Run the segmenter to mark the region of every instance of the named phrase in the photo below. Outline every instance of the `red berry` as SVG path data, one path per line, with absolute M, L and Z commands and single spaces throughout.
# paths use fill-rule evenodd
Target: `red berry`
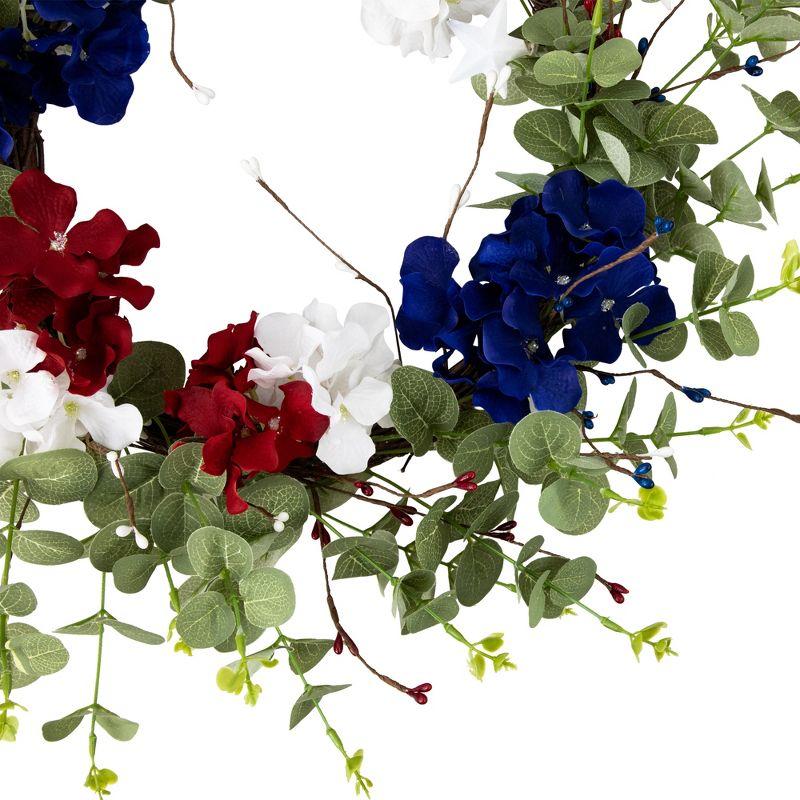
M 422 683 L 414 688 L 413 692 L 429 693 L 432 689 L 432 684 L 428 683 Z
M 333 645 L 333 650 L 336 655 L 342 654 L 344 645 L 342 634 L 338 632 Z
M 467 492 L 473 492 L 477 490 L 479 486 L 475 483 L 470 481 L 466 481 L 464 482 L 456 482 L 454 487 Z
M 399 520 L 400 523 L 406 526 L 412 526 L 413 522 L 412 518 L 404 511 L 397 507 L 393 507 L 389 510 L 395 518 Z
M 622 585 L 618 583 L 613 582 L 609 584 L 609 591 L 615 591 L 624 595 L 629 594 L 629 590 Z
M 457 484 L 466 482 L 470 482 L 474 480 L 476 476 L 476 471 L 466 471 L 457 477 L 454 482 Z
M 373 495 L 374 491 L 373 487 L 369 484 L 363 481 L 358 481 L 354 483 L 355 487 L 362 492 L 365 496 L 369 497 Z

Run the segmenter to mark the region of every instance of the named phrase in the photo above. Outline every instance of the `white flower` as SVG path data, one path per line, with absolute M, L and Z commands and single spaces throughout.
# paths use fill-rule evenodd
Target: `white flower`
M 260 164 L 257 158 L 253 156 L 248 159 L 242 159 L 240 164 L 245 173 L 257 181 L 263 179 L 262 177 Z
M 481 74 L 486 75 L 487 85 L 494 86 L 494 90 L 505 98 L 507 91 L 507 83 L 511 73 L 508 63 L 527 52 L 526 46 L 523 42 L 508 35 L 507 12 L 506 0 L 500 0 L 484 25 L 480 28 L 460 22 L 453 22 L 452 27 L 456 36 L 464 47 L 465 52 L 451 80 L 455 81 Z
M 449 56 L 451 49 L 452 29 L 450 25 L 452 20 L 468 23 L 474 14 L 489 15 L 499 0 L 362 0 L 362 23 L 366 31 L 379 43 L 400 47 L 403 56 L 418 50 L 432 59 Z
M 118 451 L 136 441 L 141 433 L 143 422 L 140 412 L 130 404 L 116 405 L 106 390 L 102 390 L 89 397 L 69 393 L 69 379 L 65 372 L 57 377 L 44 370 L 32 371 L 41 365 L 46 353 L 36 346 L 37 334 L 23 330 L 0 330 L 0 463 L 20 454 L 24 448 L 27 453 L 73 448 L 84 448 L 81 438 L 89 434 L 94 441 L 109 449 Z
M 373 425 L 386 420 L 392 396 L 389 380 L 395 359 L 385 340 L 384 332 L 390 323 L 390 316 L 381 306 L 365 303 L 355 305 L 341 324 L 333 306 L 313 301 L 301 315 L 271 314 L 261 318 L 256 327 L 256 337 L 261 347 L 248 352 L 255 364 L 248 377 L 256 383 L 259 401 L 278 406 L 283 398 L 279 386 L 292 378 L 302 378 L 312 387 L 312 407 L 330 419 L 329 427 L 318 444 L 317 456 L 340 475 L 361 472 L 376 449 L 369 435 Z

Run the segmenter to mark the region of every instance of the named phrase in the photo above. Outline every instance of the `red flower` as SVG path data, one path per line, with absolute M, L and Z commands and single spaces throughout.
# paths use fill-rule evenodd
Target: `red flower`
M 52 356 L 47 366 L 56 372 L 67 371 L 71 380 L 71 392 L 89 395 L 103 387 L 121 359 L 131 353 L 132 337 L 129 322 L 119 315 L 120 300 L 125 299 L 138 309 L 147 307 L 154 291 L 131 278 L 117 275 L 123 265 L 140 266 L 150 249 L 160 246 L 157 233 L 147 224 L 129 232 L 118 215 L 108 209 L 98 212 L 91 220 L 70 226 L 77 204 L 75 190 L 54 182 L 38 170 L 27 170 L 16 178 L 8 191 L 17 217 L 0 217 L 0 328 L 21 327 L 40 331 L 39 346 Z
M 192 368 L 187 379 L 187 386 L 212 386 L 220 380 L 243 391 L 252 386 L 246 376 L 252 366 L 245 353 L 256 345 L 254 330 L 258 315 L 254 310 L 246 323 L 228 325 L 225 330 L 209 335 L 206 354 L 190 363 Z M 239 361 L 245 361 L 244 369 L 234 370 Z
M 263 405 L 228 386 L 224 380 L 218 380 L 212 386 L 190 386 L 166 393 L 166 411 L 186 423 L 193 434 L 206 440 L 203 447 L 203 470 L 212 475 L 228 474 L 225 491 L 228 513 L 239 514 L 249 507 L 237 492 L 243 476 L 264 472 L 279 473 L 295 459 L 313 456 L 315 444 L 328 428 L 328 418 L 315 411 L 311 405 L 312 388 L 303 381 L 292 381 L 282 386 L 285 398 L 280 409 Z

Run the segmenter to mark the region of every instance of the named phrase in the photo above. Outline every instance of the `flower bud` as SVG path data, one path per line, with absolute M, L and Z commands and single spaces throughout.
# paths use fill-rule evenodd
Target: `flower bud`
M 192 88 L 196 101 L 202 105 L 208 105 L 215 97 L 215 92 L 210 88 L 195 84 L 193 84 Z
M 258 160 L 254 157 L 250 157 L 249 159 L 244 159 L 240 162 L 243 170 L 251 177 L 258 181 L 262 179 L 261 168 Z

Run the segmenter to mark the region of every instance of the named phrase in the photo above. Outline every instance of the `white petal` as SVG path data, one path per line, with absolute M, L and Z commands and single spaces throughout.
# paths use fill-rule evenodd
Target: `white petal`
M 322 385 L 316 372 L 311 367 L 304 367 L 302 375 L 304 380 L 311 386 L 312 392 L 312 407 L 319 413 L 325 416 L 332 417 L 336 413 L 329 391 Z
M 318 329 L 326 333 L 332 332 L 341 329 L 341 325 L 338 320 L 338 316 L 335 307 L 329 304 L 322 303 L 315 299 L 303 310 L 303 315 L 308 322 Z
M 440 5 L 440 0 L 382 0 L 382 4 L 390 14 L 404 21 L 411 22 L 418 22 L 435 17 L 438 13 Z
M 319 377 L 323 381 L 331 379 L 339 372 L 347 368 L 350 362 L 362 356 L 369 350 L 370 340 L 365 330 L 359 325 L 349 323 L 340 330 L 328 334 L 322 345 L 323 358 L 317 363 L 315 368 Z
M 322 335 L 311 326 L 308 321 L 298 314 L 273 313 L 262 317 L 258 320 L 255 330 L 256 339 L 264 352 L 268 355 L 274 357 L 288 357 L 295 366 L 299 366 L 306 362 L 322 340 Z
M 102 397 L 79 397 L 69 396 L 71 400 L 77 403 L 79 420 L 95 442 L 111 450 L 119 451 L 137 441 L 141 434 L 143 423 L 142 415 L 135 406 L 128 404 L 108 406 Z
M 371 341 L 380 336 L 385 329 L 389 326 L 391 319 L 388 310 L 382 306 L 371 303 L 359 303 L 352 306 L 345 320 L 345 326 L 349 323 L 355 324 L 362 327 Z
M 392 396 L 391 386 L 387 383 L 379 381 L 374 378 L 366 377 L 344 399 L 344 405 L 351 416 L 361 424 L 370 427 L 384 417 L 388 412 L 391 404 Z
M 20 329 L 0 330 L 0 379 L 4 380 L 4 376 L 10 372 L 26 373 L 42 362 L 46 354 L 36 344 L 38 337 L 35 332 Z
M 11 459 L 15 458 L 21 454 L 24 440 L 22 434 L 17 432 L 8 431 L 0 426 L 0 465 Z
M 84 444 L 77 437 L 76 425 L 77 421 L 75 416 L 67 414 L 63 406 L 56 409 L 44 425 L 38 430 L 35 438 L 26 433 L 31 445 L 25 449 L 29 452 L 43 452 L 64 449 L 84 449 Z
M 317 456 L 337 474 L 355 474 L 363 471 L 367 466 L 369 459 L 375 452 L 375 445 L 365 428 L 352 419 L 341 419 L 330 427 L 320 440 L 317 451 Z
M 59 399 L 61 393 L 55 378 L 49 372 L 42 372 L 23 374 L 5 406 L 5 416 L 12 426 L 18 430 L 22 430 L 29 427 L 36 428 L 43 424 L 53 412 Z

